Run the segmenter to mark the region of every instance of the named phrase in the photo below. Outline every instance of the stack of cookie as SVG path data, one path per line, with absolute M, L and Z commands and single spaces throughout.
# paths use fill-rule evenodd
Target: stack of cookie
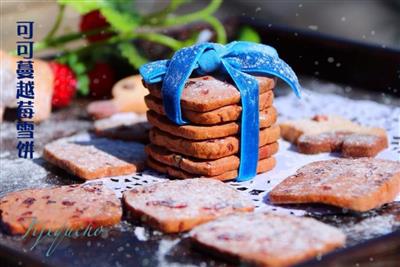
M 177 178 L 207 177 L 222 180 L 229 180 L 237 177 L 240 160 L 239 154 L 240 146 L 240 121 L 241 117 L 240 94 L 237 88 L 230 83 L 210 76 L 191 78 L 186 82 L 181 98 L 182 116 L 191 123 L 183 126 L 176 125 L 167 118 L 163 105 L 161 90 L 161 83 L 155 84 L 145 84 L 151 93 L 144 98 L 149 109 L 147 116 L 149 123 L 153 126 L 149 133 L 150 143 L 146 148 L 148 166 L 160 172 L 165 173 Z M 257 168 L 258 173 L 269 171 L 276 165 L 273 155 L 278 151 L 278 140 L 280 136 L 280 128 L 275 124 L 277 117 L 277 112 L 272 105 L 274 96 L 272 90 L 275 86 L 276 80 L 264 77 L 257 77 L 260 92 L 259 101 L 260 117 L 259 148 L 259 160 Z

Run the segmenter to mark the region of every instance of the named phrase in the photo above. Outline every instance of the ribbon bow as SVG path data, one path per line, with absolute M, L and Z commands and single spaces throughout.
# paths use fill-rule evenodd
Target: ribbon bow
M 294 72 L 284 61 L 279 58 L 275 49 L 270 46 L 248 42 L 238 41 L 224 45 L 213 43 L 204 43 L 184 48 L 176 52 L 171 60 L 160 60 L 143 65 L 139 70 L 145 82 L 150 84 L 162 82 L 162 93 L 164 109 L 168 118 L 179 126 L 187 123 L 182 117 L 180 102 L 182 92 L 186 81 L 194 71 L 201 75 L 217 71 L 226 73 L 230 76 L 240 92 L 242 109 L 241 121 L 240 162 L 238 181 L 248 180 L 256 175 L 259 145 L 259 94 L 258 81 L 251 75 L 274 75 L 285 81 L 292 89 L 299 98 L 300 96 L 300 85 Z

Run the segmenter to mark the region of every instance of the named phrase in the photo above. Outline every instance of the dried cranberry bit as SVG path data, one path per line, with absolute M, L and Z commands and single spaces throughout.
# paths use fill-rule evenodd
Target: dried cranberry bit
M 327 121 L 328 121 L 328 117 L 326 115 L 322 115 L 318 114 L 316 115 L 311 119 L 318 122 Z
M 33 204 L 36 200 L 35 198 L 29 197 L 22 202 L 22 203 L 27 205 L 28 207 Z
M 82 209 L 76 208 L 75 211 L 76 213 L 83 214 L 84 210 Z
M 106 201 L 107 204 L 113 207 L 117 207 L 118 205 L 115 203 L 111 201 Z
M 217 236 L 218 241 L 219 240 L 221 240 L 232 241 L 230 240 L 237 241 L 243 241 L 247 239 L 247 237 L 245 235 L 241 234 L 234 234 L 224 233 Z
M 202 90 L 200 91 L 202 95 L 207 95 L 209 93 L 209 89 L 205 88 L 202 88 L 204 89 L 200 89 Z
M 187 83 L 186 81 L 184 88 L 185 86 L 185 88 L 190 86 L 196 83 L 197 82 L 192 81 L 188 81 Z
M 325 172 L 326 171 L 322 168 L 318 168 L 313 171 L 315 175 L 316 174 L 321 174 Z
M 233 145 L 232 144 L 228 144 L 227 147 L 229 151 L 233 151 L 234 149 Z
M 75 204 L 77 202 L 73 201 L 68 201 L 64 200 L 66 201 L 62 201 L 62 205 L 69 206 L 71 206 Z
M 32 215 L 32 211 L 29 211 L 22 213 L 21 216 L 25 216 Z
M 224 209 L 228 207 L 230 207 L 230 205 L 226 203 L 219 203 L 212 205 L 208 206 L 204 206 L 203 209 L 210 210 L 218 211 L 222 209 Z
M 322 188 L 324 190 L 331 190 L 332 188 L 332 187 L 327 185 L 323 185 Z
M 187 204 L 185 203 L 177 202 L 173 200 L 157 200 L 153 201 L 150 201 L 146 202 L 146 205 L 149 206 L 159 206 L 171 208 L 175 208 L 179 209 L 182 208 L 186 208 L 187 206 Z

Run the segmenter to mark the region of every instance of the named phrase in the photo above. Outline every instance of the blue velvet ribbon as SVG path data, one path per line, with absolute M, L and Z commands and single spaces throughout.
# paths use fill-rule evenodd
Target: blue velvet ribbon
M 143 65 L 139 70 L 145 82 L 149 84 L 162 82 L 162 93 L 164 109 L 168 118 L 178 125 L 188 124 L 182 117 L 180 102 L 185 83 L 193 72 L 202 75 L 215 72 L 221 72 L 230 76 L 240 92 L 242 109 L 241 121 L 240 162 L 238 181 L 244 181 L 253 178 L 256 174 L 258 160 L 259 140 L 259 94 L 258 81 L 251 75 L 271 75 L 276 76 L 286 82 L 298 97 L 300 97 L 300 85 L 294 72 L 284 61 L 280 59 L 276 50 L 270 46 L 249 42 L 237 41 L 224 45 L 213 43 L 204 43 L 184 48 L 176 52 L 171 60 L 160 60 Z

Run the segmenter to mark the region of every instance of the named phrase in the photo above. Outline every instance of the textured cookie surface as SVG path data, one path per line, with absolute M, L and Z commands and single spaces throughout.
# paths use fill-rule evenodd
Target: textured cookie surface
M 138 115 L 132 112 L 124 112 L 115 114 L 108 118 L 101 119 L 94 122 L 94 131 L 97 136 L 123 140 L 130 141 L 136 141 L 145 143 L 148 142 L 148 133 L 151 126 L 146 120 L 144 116 Z
M 108 176 L 115 176 L 129 174 L 134 172 L 143 167 L 146 156 L 144 152 L 144 145 L 133 142 L 127 142 L 102 138 L 96 138 L 89 141 L 63 141 L 65 140 L 56 141 L 45 146 L 43 153 L 43 157 L 48 161 L 72 174 L 84 179 L 95 179 Z
M 181 138 L 171 135 L 156 128 L 150 129 L 150 142 L 156 145 L 168 148 L 171 151 L 180 153 L 184 155 L 190 156 L 202 159 L 216 159 L 236 154 L 239 150 L 239 139 L 235 136 L 230 136 L 222 138 L 202 141 L 194 141 Z M 264 145 L 276 142 L 279 138 L 279 127 L 275 125 L 269 128 L 266 128 L 260 131 L 259 147 Z
M 156 128 L 152 128 L 150 131 L 150 140 L 153 144 L 167 148 L 171 151 L 202 159 L 216 159 L 235 154 L 239 151 L 239 138 L 235 136 L 230 136 L 222 138 L 200 141 L 189 140 L 171 135 Z M 259 145 L 260 147 L 277 141 L 280 136 L 279 126 L 275 125 L 271 127 L 260 130 L 259 139 Z
M 213 110 L 225 106 L 240 103 L 240 94 L 237 88 L 231 84 L 217 79 L 211 76 L 203 76 L 196 78 L 189 78 L 183 90 L 181 97 L 181 104 L 183 108 L 194 111 L 203 112 Z M 273 89 L 275 85 L 275 80 L 273 79 L 262 77 L 256 77 L 259 83 L 259 92 L 261 94 Z M 146 85 L 150 92 L 150 94 L 161 99 L 161 84 L 150 84 Z
M 240 124 L 236 122 L 231 122 L 215 125 L 199 126 L 201 125 L 184 125 L 180 126 L 170 122 L 168 118 L 164 116 L 160 115 L 153 111 L 148 111 L 147 116 L 149 123 L 155 126 L 161 130 L 172 134 L 178 136 L 188 139 L 193 140 L 202 140 L 219 138 L 228 136 L 233 135 L 238 133 L 240 129 Z M 260 112 L 260 116 L 259 121 L 260 128 L 266 128 L 271 126 L 276 122 L 277 118 L 277 113 L 275 108 L 271 107 L 270 109 L 264 112 Z
M 280 124 L 281 130 L 281 134 L 284 139 L 296 144 L 300 153 L 313 154 L 327 152 L 342 151 L 343 156 L 348 157 L 373 157 L 388 146 L 387 136 L 385 130 L 381 128 L 365 127 L 346 119 L 338 116 L 333 116 L 317 115 L 310 119 L 304 119 L 284 122 Z
M 197 225 L 211 220 L 217 217 L 235 212 L 250 211 L 254 209 L 252 202 L 233 188 L 228 185 L 216 180 L 198 178 L 200 179 L 177 180 L 158 183 L 146 186 L 137 187 L 129 191 L 124 192 L 123 201 L 134 217 L 141 219 L 146 223 L 167 233 L 180 232 L 189 230 Z
M 198 112 L 189 110 L 182 108 L 182 113 L 184 117 L 191 122 L 196 124 L 205 125 L 212 125 L 225 122 L 237 121 L 240 117 L 242 109 L 240 105 L 235 104 L 233 105 L 229 105 L 209 111 L 205 112 Z M 161 115 L 166 115 L 163 106 L 162 100 L 155 97 L 151 95 L 147 95 L 145 98 L 146 103 L 149 108 L 150 109 Z M 274 99 L 273 91 L 271 90 L 259 95 L 259 107 L 260 111 L 265 111 L 269 107 L 271 107 Z
M 219 174 L 211 175 L 194 174 L 186 171 L 163 163 L 154 159 L 153 157 L 149 156 L 146 161 L 147 165 L 151 168 L 159 172 L 170 175 L 170 176 L 181 179 L 202 178 L 209 178 L 218 180 L 225 181 L 231 180 L 237 178 L 238 174 L 238 170 L 236 169 L 234 170 L 220 171 Z M 275 167 L 276 163 L 276 159 L 273 157 L 269 157 L 271 158 L 259 159 L 257 166 L 257 173 L 262 173 L 271 170 Z
M 400 193 L 400 162 L 369 158 L 360 158 L 358 159 L 338 159 L 314 162 L 304 166 L 297 171 L 296 174 L 287 178 L 273 189 L 269 194 L 269 198 L 272 203 L 280 204 L 295 203 L 321 203 L 328 204 L 357 211 L 366 211 L 378 207 L 395 199 L 396 195 Z
M 169 151 L 164 148 L 151 144 L 146 146 L 145 150 L 148 156 L 152 157 L 153 159 L 166 165 L 180 169 L 186 172 L 207 176 L 213 176 L 222 174 L 228 171 L 237 170 L 239 166 L 240 161 L 238 156 L 234 155 L 214 160 L 201 160 L 185 156 Z M 276 142 L 271 144 L 268 144 L 259 148 L 259 159 L 263 159 L 268 158 L 275 154 L 278 150 L 278 143 Z
M 122 210 L 120 201 L 112 191 L 100 185 L 73 185 L 50 188 L 38 189 L 31 189 L 10 193 L 0 199 L 0 214 L 1 222 L 8 232 L 15 234 L 24 234 L 31 225 L 36 231 L 47 230 L 53 231 L 63 229 L 68 229 L 75 230 L 82 229 L 90 225 L 94 228 L 102 226 L 108 226 L 116 224 L 120 221 L 122 214 Z
M 192 241 L 201 248 L 213 253 L 230 259 L 235 258 L 245 262 L 255 264 L 259 266 L 288 266 L 314 257 L 327 252 L 344 245 L 345 241 L 345 235 L 339 230 L 310 218 L 306 218 L 284 215 L 261 213 L 244 213 L 229 215 L 196 227 L 190 233 Z

